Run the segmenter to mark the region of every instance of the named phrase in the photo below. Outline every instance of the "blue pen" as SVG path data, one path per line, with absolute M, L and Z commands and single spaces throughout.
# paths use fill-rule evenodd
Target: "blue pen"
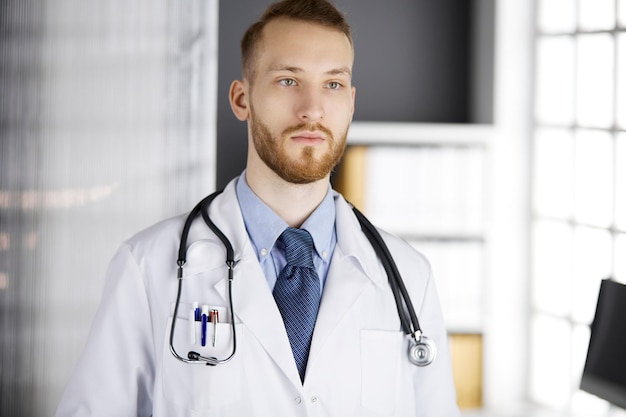
M 204 305 L 203 304 L 202 309 L 201 322 L 202 320 L 201 329 L 201 344 L 202 346 L 206 346 L 207 326 L 209 311 L 209 307 L 208 305 Z
M 200 310 L 198 302 L 193 302 L 193 306 L 195 321 L 201 321 L 201 310 Z

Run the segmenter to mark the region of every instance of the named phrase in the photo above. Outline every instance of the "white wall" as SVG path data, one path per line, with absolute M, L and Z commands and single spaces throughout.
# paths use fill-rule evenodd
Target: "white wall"
M 488 240 L 490 251 L 490 261 L 489 282 L 486 288 L 488 307 L 485 331 L 485 382 L 484 393 L 486 406 L 509 407 L 526 399 L 526 384 L 529 359 L 528 319 L 529 281 L 529 164 L 533 21 L 533 1 L 498 0 L 496 6 L 494 116 L 494 136 L 490 147 L 491 155 L 490 189 L 491 207 Z

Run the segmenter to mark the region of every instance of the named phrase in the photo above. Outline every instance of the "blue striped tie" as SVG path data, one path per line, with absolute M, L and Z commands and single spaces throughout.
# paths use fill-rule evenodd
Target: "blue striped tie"
M 273 291 L 274 297 L 284 322 L 301 380 L 304 382 L 304 378 L 313 331 L 320 302 L 320 281 L 314 266 L 312 257 L 313 241 L 308 231 L 301 229 L 287 228 L 279 238 L 284 244 L 287 263 L 279 275 Z

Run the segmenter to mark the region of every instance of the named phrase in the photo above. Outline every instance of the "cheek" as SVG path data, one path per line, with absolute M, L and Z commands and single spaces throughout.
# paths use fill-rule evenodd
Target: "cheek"
M 347 101 L 335 105 L 330 108 L 326 113 L 328 122 L 332 124 L 334 130 L 341 130 L 345 129 L 347 124 L 349 124 L 352 119 L 353 113 L 353 107 L 351 101 Z
M 270 98 L 262 101 L 255 105 L 255 109 L 256 117 L 270 127 L 273 132 L 276 133 L 293 123 L 293 118 L 291 110 L 292 105 L 285 100 L 275 99 Z
M 353 101 L 351 93 L 347 93 L 342 95 L 340 99 L 336 99 L 330 104 L 333 108 L 334 112 L 342 117 L 350 117 L 353 111 L 354 105 L 354 101 Z

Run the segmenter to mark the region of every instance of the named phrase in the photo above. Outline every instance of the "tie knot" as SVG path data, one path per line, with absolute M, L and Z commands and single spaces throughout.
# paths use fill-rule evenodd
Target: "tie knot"
M 314 267 L 312 255 L 313 247 L 313 241 L 309 232 L 303 229 L 291 228 L 286 228 L 279 238 L 285 246 L 285 256 L 288 264 L 294 266 L 312 268 Z

